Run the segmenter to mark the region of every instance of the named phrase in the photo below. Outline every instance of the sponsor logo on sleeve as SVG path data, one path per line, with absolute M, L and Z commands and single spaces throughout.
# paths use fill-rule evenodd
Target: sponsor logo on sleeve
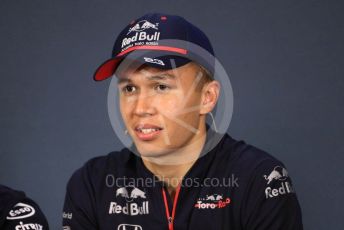
M 32 216 L 35 214 L 35 209 L 30 205 L 23 203 L 17 203 L 8 214 L 9 215 L 5 218 L 8 220 L 22 219 L 25 218 Z
M 281 195 L 292 193 L 294 193 L 294 191 L 291 185 L 288 181 L 286 181 L 288 178 L 288 173 L 286 169 L 280 166 L 276 166 L 269 175 L 265 175 L 263 176 L 266 181 L 267 181 L 267 185 L 268 185 L 274 181 L 281 181 L 280 186 L 276 188 L 277 187 L 272 188 L 271 186 L 266 187 L 265 192 L 266 199 L 277 197 Z
M 210 195 L 206 195 L 206 197 L 204 198 L 199 198 L 194 206 L 195 208 L 200 209 L 220 209 L 225 207 L 229 205 L 231 201 L 231 199 L 227 197 L 228 198 L 224 198 L 223 195 L 216 194 L 212 194 Z
M 142 227 L 139 225 L 122 224 L 121 224 L 120 224 L 117 229 L 118 230 L 142 230 Z
M 63 219 L 70 219 L 71 221 L 72 217 L 72 213 L 65 212 L 64 211 L 62 215 Z
M 15 230 L 42 230 L 43 228 L 43 226 L 37 223 L 30 223 L 24 224 L 23 222 L 19 222 L 19 223 L 20 224 L 15 226 Z
M 110 202 L 109 213 L 110 214 L 121 214 L 133 216 L 149 214 L 149 203 L 146 199 L 146 193 L 143 191 L 135 187 L 121 187 L 116 190 L 116 199 L 118 196 L 118 201 L 116 202 Z
M 283 181 L 287 179 L 288 177 L 288 173 L 286 169 L 280 166 L 276 166 L 273 170 L 269 175 L 264 175 L 265 180 L 267 180 L 267 184 L 269 185 L 273 180 L 278 180 Z

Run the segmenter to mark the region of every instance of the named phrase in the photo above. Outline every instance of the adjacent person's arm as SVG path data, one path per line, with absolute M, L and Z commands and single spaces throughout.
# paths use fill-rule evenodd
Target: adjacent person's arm
M 1 229 L 4 230 L 22 230 L 31 229 L 48 230 L 49 228 L 47 221 L 43 213 L 37 204 L 30 199 L 26 198 L 14 205 L 7 215 L 4 224 Z

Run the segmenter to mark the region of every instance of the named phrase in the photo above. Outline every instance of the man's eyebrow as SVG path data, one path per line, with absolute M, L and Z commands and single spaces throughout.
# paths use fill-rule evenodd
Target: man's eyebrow
M 160 73 L 162 74 L 158 74 L 150 76 L 147 77 L 148 80 L 160 80 L 173 79 L 173 80 L 177 78 L 174 75 L 166 73 Z
M 174 75 L 166 73 L 160 73 L 150 76 L 146 76 L 146 79 L 149 80 L 161 80 L 172 79 L 176 79 L 176 77 Z M 118 78 L 117 84 L 127 83 L 131 83 L 133 81 L 129 78 L 123 77 L 122 78 Z
M 131 79 L 127 78 L 118 78 L 117 84 L 128 83 L 128 82 L 132 82 Z

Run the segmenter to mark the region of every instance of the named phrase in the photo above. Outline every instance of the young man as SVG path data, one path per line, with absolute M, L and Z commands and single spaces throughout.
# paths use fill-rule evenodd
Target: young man
M 2 185 L 0 185 L 0 230 L 24 230 L 28 229 L 45 230 L 49 230 L 48 224 L 44 215 L 37 204 L 32 200 L 27 197 L 23 192 L 17 191 Z
M 95 80 L 103 80 L 110 77 L 115 73 L 118 83 L 118 97 L 121 116 L 126 128 L 125 132 L 132 138 L 133 145 L 108 155 L 92 159 L 74 173 L 68 184 L 64 208 L 64 229 L 87 229 L 148 230 L 219 229 L 251 230 L 302 229 L 301 211 L 287 171 L 282 163 L 270 155 L 242 141 L 236 141 L 227 134 L 219 134 L 206 124 L 206 117 L 216 106 L 220 93 L 220 83 L 214 79 L 214 52 L 206 35 L 196 27 L 181 17 L 162 14 L 147 14 L 129 24 L 119 35 L 115 43 L 111 59 L 103 63 L 95 73 Z

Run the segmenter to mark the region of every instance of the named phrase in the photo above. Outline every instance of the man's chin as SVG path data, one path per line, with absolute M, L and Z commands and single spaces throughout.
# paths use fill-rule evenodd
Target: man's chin
M 149 162 L 161 165 L 176 165 L 187 164 L 195 161 L 195 159 L 194 158 L 190 159 L 186 157 L 178 157 L 176 154 L 176 149 L 149 149 L 142 149 L 138 148 L 139 153 L 142 159 Z
M 142 148 L 138 148 L 139 153 L 141 157 L 154 158 L 155 158 L 161 157 L 166 155 L 171 151 L 160 149 L 156 149 L 150 148 L 152 149 Z

